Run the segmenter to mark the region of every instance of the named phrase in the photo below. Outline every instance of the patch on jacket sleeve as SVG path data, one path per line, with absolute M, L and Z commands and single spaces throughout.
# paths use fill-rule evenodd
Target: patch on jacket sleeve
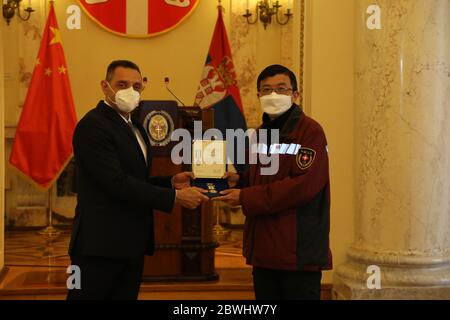
M 296 158 L 296 162 L 298 166 L 301 170 L 305 170 L 309 168 L 312 164 L 315 158 L 316 152 L 310 148 L 306 148 L 302 147 L 298 152 Z

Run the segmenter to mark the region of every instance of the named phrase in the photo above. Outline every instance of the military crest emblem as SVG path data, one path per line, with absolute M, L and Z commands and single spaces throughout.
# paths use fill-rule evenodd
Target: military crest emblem
M 115 34 L 128 37 L 149 37 L 161 34 L 170 31 L 176 27 L 191 14 L 198 4 L 199 0 L 77 0 L 87 15 L 103 28 Z
M 296 162 L 298 166 L 301 170 L 305 170 L 309 168 L 313 163 L 316 155 L 316 153 L 313 149 L 301 147 L 297 154 L 296 158 Z
M 174 123 L 170 115 L 164 111 L 160 110 L 151 112 L 144 118 L 144 126 L 148 133 L 151 146 L 166 146 L 170 141 L 171 135 L 174 129 Z

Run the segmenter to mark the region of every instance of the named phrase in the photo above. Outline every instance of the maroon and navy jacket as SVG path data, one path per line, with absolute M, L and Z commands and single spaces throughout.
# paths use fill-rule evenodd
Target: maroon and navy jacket
M 289 270 L 323 270 L 332 268 L 331 252 L 329 248 L 330 210 L 330 190 L 328 148 L 326 138 L 322 127 L 315 121 L 304 114 L 299 106 L 293 105 L 286 116 L 280 129 L 280 140 L 277 146 L 279 153 L 279 171 L 274 175 L 261 175 L 261 163 L 250 164 L 248 171 L 241 176 L 240 186 L 242 187 L 240 197 L 244 215 L 246 216 L 243 252 L 248 264 L 262 268 Z M 293 154 L 292 149 L 296 148 Z

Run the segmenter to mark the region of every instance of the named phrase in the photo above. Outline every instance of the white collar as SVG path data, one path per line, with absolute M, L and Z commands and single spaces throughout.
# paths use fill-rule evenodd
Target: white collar
M 133 122 L 131 121 L 131 117 L 132 116 L 128 115 L 128 119 L 127 119 L 121 114 L 110 105 L 107 100 L 104 100 L 104 103 L 110 107 L 121 116 L 121 117 L 128 125 L 128 122 Z

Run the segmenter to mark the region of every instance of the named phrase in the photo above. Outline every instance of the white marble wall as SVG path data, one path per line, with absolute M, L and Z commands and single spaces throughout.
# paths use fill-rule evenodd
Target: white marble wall
M 401 291 L 405 296 L 405 287 L 422 286 L 450 286 L 450 145 L 447 140 L 450 135 L 450 42 L 448 38 L 450 27 L 450 0 L 357 0 L 356 23 L 355 107 L 356 193 L 356 232 L 354 245 L 349 251 L 349 264 L 339 267 L 337 273 L 341 278 L 357 280 L 364 287 L 368 275 L 365 268 L 371 264 L 382 266 L 382 281 L 385 287 L 403 287 Z M 381 9 L 381 30 L 369 30 L 366 26 L 366 9 L 375 2 Z M 415 291 L 409 297 L 420 297 L 419 293 Z M 395 291 L 391 290 L 389 297 L 396 298 Z
M 2 48 L 6 63 L 4 67 L 5 83 L 5 99 L 7 108 L 5 110 L 5 122 L 7 126 L 16 125 L 20 116 L 22 106 L 24 102 L 35 63 L 36 56 L 40 45 L 42 31 L 46 21 L 48 9 L 48 1 L 42 0 L 37 0 L 32 2 L 32 7 L 35 10 L 28 21 L 22 21 L 15 16 L 11 20 L 8 26 L 5 25 L 2 31 L 4 39 L 6 45 Z
M 42 31 L 46 21 L 48 9 L 48 0 L 33 1 L 32 6 L 35 11 L 31 16 L 30 20 L 24 22 L 14 16 L 8 27 L 5 23 L 2 30 L 3 39 L 6 45 L 1 47 L 6 63 L 4 67 L 5 91 L 5 124 L 1 127 L 5 129 L 5 145 L 4 160 L 7 164 L 15 133 L 15 128 L 18 122 L 31 78 L 38 49 L 40 44 Z M 6 165 L 5 179 L 6 217 L 5 225 L 9 226 L 30 227 L 45 226 L 47 222 L 46 216 L 47 208 L 47 194 L 38 190 L 21 177 L 17 175 Z
M 449 94 L 450 50 L 448 35 L 450 28 L 450 2 L 446 0 L 410 0 L 406 1 L 377 1 L 383 9 L 383 30 L 357 29 L 357 46 L 359 50 L 356 71 L 356 105 L 358 138 L 356 142 L 357 146 L 358 210 L 359 214 L 357 243 L 366 247 L 388 248 L 396 251 L 442 253 L 450 247 L 449 219 L 450 207 L 450 145 L 446 142 L 450 132 Z M 360 1 L 361 12 L 371 1 Z M 399 230 L 398 225 L 405 226 Z

